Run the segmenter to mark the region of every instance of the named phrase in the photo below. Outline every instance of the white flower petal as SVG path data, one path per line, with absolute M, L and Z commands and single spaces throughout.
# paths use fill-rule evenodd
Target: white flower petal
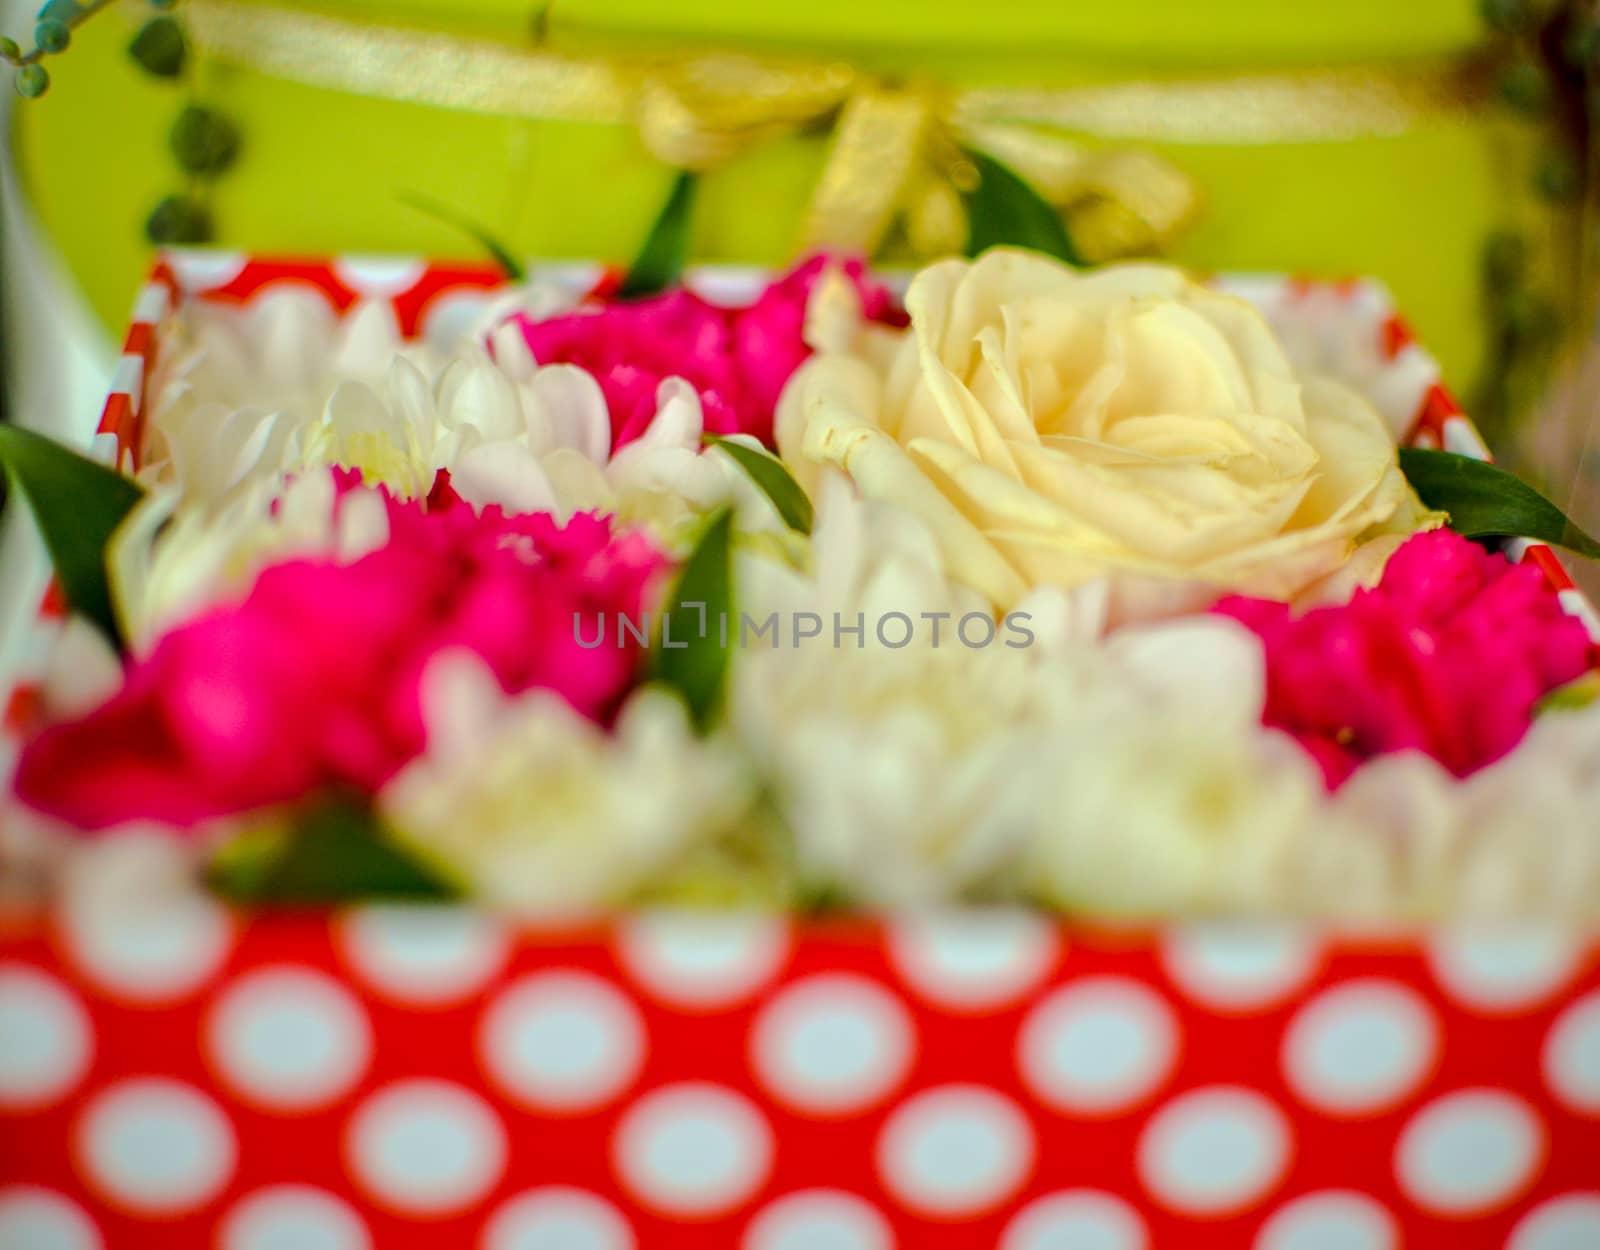
M 610 453 L 611 435 L 610 420 L 603 393 L 593 376 L 576 366 L 557 364 L 539 368 L 527 379 L 525 404 L 531 449 L 540 454 L 558 448 L 570 448 L 580 452 L 597 465 L 606 465 Z
M 539 459 L 525 448 L 513 442 L 484 443 L 455 457 L 451 465 L 452 485 L 463 499 L 477 508 L 498 504 L 512 514 L 558 510 L 557 494 Z

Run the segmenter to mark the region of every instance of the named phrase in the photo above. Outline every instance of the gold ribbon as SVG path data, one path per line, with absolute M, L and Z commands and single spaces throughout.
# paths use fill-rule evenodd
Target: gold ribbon
M 1481 68 L 1455 60 L 1401 66 L 1115 83 L 1041 89 L 981 88 L 958 90 L 886 84 L 844 62 L 788 60 L 713 52 L 671 56 L 583 55 L 469 39 L 430 30 L 375 26 L 324 15 L 227 0 L 191 0 L 186 7 L 191 36 L 202 53 L 267 74 L 321 87 L 419 103 L 559 121 L 633 125 L 649 152 L 677 168 L 704 169 L 726 161 L 755 143 L 833 122 L 829 155 L 805 220 L 803 243 L 871 254 L 896 227 L 918 255 L 958 250 L 966 238 L 963 193 L 976 176 L 963 150 L 977 147 L 1010 165 L 1066 216 L 1074 243 L 1087 260 L 1153 251 L 1187 222 L 1199 204 L 1194 184 L 1168 160 L 1120 144 L 1127 140 L 1228 144 L 1323 141 L 1402 132 L 1423 117 L 1463 107 L 1483 96 Z M 1097 146 L 1062 135 L 1063 129 L 1116 144 Z

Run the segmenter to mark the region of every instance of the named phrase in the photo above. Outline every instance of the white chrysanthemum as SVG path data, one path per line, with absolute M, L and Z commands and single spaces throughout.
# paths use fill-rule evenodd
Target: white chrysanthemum
M 1026 746 L 1034 692 L 1017 651 L 967 652 L 954 637 L 955 621 L 968 610 L 989 614 L 985 602 L 945 578 L 934 540 L 920 520 L 893 506 L 862 501 L 842 474 L 823 474 L 819 481 L 811 541 L 801 568 L 760 548 L 736 553 L 736 583 L 742 645 L 733 654 L 728 713 L 742 745 L 752 754 L 795 841 L 798 873 L 811 890 L 886 904 L 948 899 L 1001 875 L 1028 828 L 1028 771 L 1019 772 L 1014 754 Z M 880 642 L 876 625 L 899 613 L 917 630 L 917 641 L 901 649 Z M 820 636 L 796 643 L 796 630 L 814 617 Z
M 1167 915 L 1255 906 L 1277 890 L 1285 847 L 1316 808 L 1321 786 L 1312 763 L 1288 740 L 1260 726 L 1265 674 L 1259 643 L 1248 631 L 1220 618 L 1202 617 L 1120 631 L 1099 647 L 1078 654 L 1079 684 L 1049 745 L 1050 785 L 1026 869 L 1029 891 L 1070 910 L 1119 915 Z
M 1284 861 L 1321 801 L 1315 767 L 1291 741 L 1250 723 L 1209 723 L 1175 701 L 1163 707 L 1079 725 L 1058 741 L 1057 773 L 1040 832 L 1030 851 L 1029 891 L 1064 909 L 1087 914 L 1152 917 L 1278 910 L 1285 876 Z
M 696 739 L 682 703 L 663 691 L 647 688 L 632 696 L 610 732 L 576 713 L 559 695 L 537 690 L 508 700 L 480 661 L 465 652 L 436 659 L 424 678 L 424 703 L 429 731 L 429 750 L 392 781 L 379 796 L 379 807 L 401 844 L 479 899 L 537 913 L 576 913 L 621 903 L 641 890 L 655 888 L 674 869 L 728 830 L 748 804 L 748 783 L 737 761 L 719 741 Z
M 1431 758 L 1408 751 L 1364 763 L 1328 802 L 1324 814 L 1298 846 L 1292 879 L 1286 882 L 1281 905 L 1288 910 L 1372 919 L 1593 921 L 1600 917 L 1600 838 L 1593 813 L 1600 809 L 1600 708 L 1553 713 L 1539 719 L 1513 753 L 1464 779 L 1457 779 Z
M 301 463 L 301 443 L 307 431 L 322 421 L 326 407 L 341 384 L 379 385 L 397 357 L 410 360 L 415 368 L 430 373 L 440 367 L 434 349 L 405 341 L 391 306 L 383 301 L 359 304 L 342 318 L 319 293 L 290 285 L 266 292 L 242 308 L 196 305 L 175 321 L 150 382 L 144 474 L 146 480 L 180 486 L 188 497 L 217 500 L 254 476 L 270 476 Z
M 1038 747 L 1050 714 L 1044 689 L 1019 652 L 920 645 L 903 650 L 807 648 L 749 653 L 735 670 L 730 713 L 735 729 L 773 791 L 774 800 L 793 833 L 801 881 L 824 894 L 889 905 L 935 902 L 999 887 L 1033 827 L 1044 770 Z
M 107 547 L 107 563 L 112 595 L 124 635 L 135 654 L 146 650 L 163 631 L 212 604 L 245 592 L 256 574 L 268 565 L 296 558 L 323 557 L 349 563 L 387 543 L 389 531 L 386 507 L 377 493 L 353 490 L 340 499 L 331 470 L 307 469 L 291 478 L 265 477 L 248 483 L 232 497 L 217 503 L 183 502 L 180 493 L 170 488 L 151 491 L 120 524 Z
M 470 458 L 474 467 L 465 477 L 484 477 L 497 456 L 533 455 L 535 473 L 515 480 L 521 497 L 492 500 L 521 508 L 554 506 L 549 486 L 536 472 L 538 456 L 562 446 L 604 463 L 609 450 L 610 428 L 603 397 L 591 376 L 567 365 L 511 370 L 496 363 L 478 340 L 463 341 L 450 350 L 402 339 L 391 307 L 385 303 L 362 304 L 341 319 L 315 294 L 290 292 L 270 294 L 245 312 L 203 315 L 185 328 L 172 364 L 159 371 L 153 389 L 144 478 L 179 485 L 187 496 L 216 502 L 250 481 L 308 467 L 345 464 L 408 499 L 428 492 L 437 470 Z
M 968 611 L 989 615 L 984 601 L 946 579 L 933 538 L 918 519 L 892 505 L 862 501 L 842 474 L 825 474 L 820 478 L 812 537 L 802 569 L 761 549 L 739 551 L 735 564 L 741 641 L 732 658 L 728 713 L 741 743 L 753 756 L 794 839 L 800 877 L 814 891 L 884 904 L 944 900 L 997 881 L 1029 828 L 1032 769 L 1021 765 L 1040 711 L 1028 664 L 1016 649 L 967 650 L 955 636 L 956 622 Z M 916 640 L 902 649 L 880 642 L 877 625 L 898 613 L 916 629 Z M 818 622 L 819 636 L 796 643 L 801 620 Z
M 1224 730 L 1228 749 L 1243 755 L 1259 746 L 1262 678 L 1259 644 L 1234 623 L 1212 618 L 1124 631 L 1099 644 L 1105 600 L 1088 586 L 1070 594 L 1041 592 L 1025 603 L 1030 646 L 1019 631 L 1001 628 L 986 647 L 963 644 L 958 622 L 971 611 L 988 621 L 988 605 L 944 576 L 933 540 L 919 521 L 889 505 L 860 501 L 840 477 L 822 479 L 809 574 L 753 555 L 740 561 L 740 611 L 748 618 L 778 613 L 778 634 L 735 652 L 729 716 L 765 776 L 792 831 L 801 875 L 814 889 L 872 903 L 913 904 L 1027 889 L 1077 898 L 1058 881 L 1080 876 L 1115 909 L 1142 889 L 1172 890 L 1118 874 L 1121 862 L 1097 836 L 1094 781 L 1136 754 L 1148 765 L 1151 726 L 1191 726 L 1202 739 Z M 1152 794 L 1123 800 L 1149 809 L 1127 817 L 1130 830 L 1144 829 L 1150 857 L 1161 859 L 1160 838 L 1204 840 L 1205 798 L 1174 828 L 1161 823 L 1182 801 Z M 874 626 L 893 612 L 916 624 L 915 639 L 904 647 L 882 642 Z M 798 612 L 822 618 L 822 635 L 796 646 L 790 624 Z M 1062 778 L 1081 770 L 1087 779 L 1077 807 L 1062 803 Z M 943 617 L 937 648 L 930 616 Z
M 603 443 L 597 438 L 580 447 L 550 435 L 532 437 L 527 444 L 483 446 L 451 458 L 452 481 L 463 496 L 476 505 L 497 503 L 516 511 L 547 510 L 564 517 L 579 510 L 614 514 L 625 525 L 645 527 L 670 550 L 683 554 L 700 531 L 703 518 L 720 507 L 732 506 L 739 530 L 783 535 L 788 531 L 773 505 L 732 457 L 718 447 L 705 447 L 703 410 L 696 390 L 682 379 L 669 378 L 659 386 L 656 415 L 640 436 L 610 453 L 608 425 Z M 535 367 L 529 356 L 522 367 L 538 377 L 563 368 L 588 378 L 573 366 Z M 759 442 L 749 435 L 727 436 L 753 450 L 761 450 Z M 605 420 L 605 406 L 595 385 L 598 418 Z
M 704 513 L 727 503 L 736 506 L 741 529 L 780 531 L 784 528 L 773 507 L 724 451 L 702 448 L 704 422 L 698 395 L 684 381 L 668 380 L 661 389 L 658 414 L 641 437 L 612 454 L 610 421 L 602 392 L 592 376 L 573 365 L 537 365 L 517 327 L 508 324 L 448 346 L 404 341 L 388 304 L 363 304 L 340 320 L 318 296 L 292 290 L 266 296 L 249 310 L 198 315 L 185 325 L 153 384 L 145 480 L 178 486 L 187 498 L 217 503 L 255 482 L 311 467 L 347 465 L 406 499 L 427 494 L 439 469 L 450 471 L 455 489 L 474 506 L 499 505 L 515 512 L 548 511 L 562 517 L 590 508 L 617 514 L 625 523 L 649 525 L 668 546 L 682 547 Z

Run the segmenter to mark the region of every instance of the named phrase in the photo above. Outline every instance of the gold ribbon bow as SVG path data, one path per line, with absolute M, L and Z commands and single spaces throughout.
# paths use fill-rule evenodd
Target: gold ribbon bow
M 209 56 L 311 85 L 475 111 L 569 121 L 634 125 L 647 149 L 669 164 L 697 170 L 713 166 L 768 138 L 833 123 L 832 147 L 806 219 L 804 242 L 871 254 L 897 227 L 916 254 L 958 251 L 967 237 L 963 197 L 977 176 L 966 150 L 979 149 L 1008 164 L 1065 215 L 1074 244 L 1087 260 L 1154 251 L 1195 213 L 1199 196 L 1188 177 L 1164 159 L 1124 144 L 1129 136 L 1156 142 L 1236 144 L 1325 141 L 1402 132 L 1420 118 L 1460 111 L 1485 97 L 1483 66 L 1461 59 L 1051 87 L 980 87 L 951 91 L 886 83 L 844 63 L 788 61 L 712 52 L 668 57 L 604 53 L 560 53 L 399 26 L 385 26 L 239 0 L 188 0 L 184 11 L 197 48 Z M 1095 137 L 1096 145 L 1064 137 L 1063 131 Z
M 961 250 L 968 234 L 963 194 L 978 177 L 965 149 L 979 148 L 1011 167 L 1067 217 L 1071 238 L 1085 260 L 1098 261 L 1155 251 L 1193 216 L 1200 200 L 1193 182 L 1172 164 L 1146 152 L 1121 148 L 1095 148 L 1036 128 L 995 122 L 962 124 L 953 120 L 950 97 L 931 87 L 890 87 L 841 64 L 791 69 L 741 57 L 700 57 L 648 73 L 638 93 L 636 124 L 645 147 L 667 164 L 698 170 L 720 164 L 751 144 L 788 132 L 835 121 L 829 154 L 806 217 L 802 245 L 872 255 L 897 225 L 914 255 L 937 255 Z

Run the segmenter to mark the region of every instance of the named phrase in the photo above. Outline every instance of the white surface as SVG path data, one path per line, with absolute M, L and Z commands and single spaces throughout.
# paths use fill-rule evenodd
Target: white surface
M 4 340 L 0 344 L 0 376 L 6 391 L 7 411 L 15 422 L 87 448 L 98 420 L 117 353 L 109 336 L 97 325 L 60 260 L 46 244 L 23 199 L 11 158 L 11 108 L 25 106 L 6 83 L 0 93 L 0 130 L 7 136 L 0 146 L 0 297 L 4 302 Z M 46 558 L 26 508 L 7 506 L 0 520 L 0 690 L 8 686 L 48 578 Z M 6 29 L 25 29 L 35 5 L 0 0 L 0 14 Z

